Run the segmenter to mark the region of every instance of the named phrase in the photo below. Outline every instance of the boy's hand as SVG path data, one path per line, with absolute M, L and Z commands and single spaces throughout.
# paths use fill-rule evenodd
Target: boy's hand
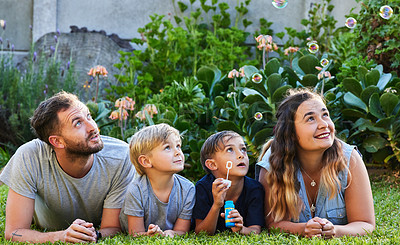
M 243 227 L 243 218 L 240 214 L 236 209 L 234 209 L 229 212 L 228 218 L 232 220 L 230 221 L 235 223 L 235 227 L 233 227 L 230 229 L 234 232 L 238 232 L 242 231 Z M 224 218 L 225 218 L 225 213 L 221 213 L 221 217 Z
M 152 236 L 156 234 L 160 234 L 160 235 L 164 236 L 164 232 L 162 231 L 158 225 L 150 224 L 148 228 L 147 234 L 148 236 Z
M 214 204 L 218 207 L 221 208 L 224 204 L 225 197 L 228 189 L 228 183 L 223 183 L 223 178 L 218 178 L 213 182 L 212 187 L 212 192 L 214 200 Z

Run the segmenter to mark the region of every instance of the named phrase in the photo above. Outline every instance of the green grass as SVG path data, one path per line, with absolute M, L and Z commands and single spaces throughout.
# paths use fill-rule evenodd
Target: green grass
M 371 234 L 361 237 L 345 237 L 328 240 L 324 240 L 319 238 L 308 239 L 293 235 L 275 232 L 271 233 L 264 231 L 259 235 L 244 236 L 235 234 L 231 232 L 227 232 L 211 236 L 203 234 L 197 235 L 191 233 L 181 237 L 172 238 L 156 237 L 143 237 L 135 238 L 125 235 L 119 235 L 113 238 L 107 238 L 100 242 L 100 244 L 145 244 L 149 243 L 154 244 L 251 244 L 400 244 L 400 210 L 399 206 L 400 202 L 400 173 L 392 173 L 392 176 L 386 175 L 372 178 L 372 189 L 374 197 L 376 220 L 376 230 Z M 0 244 L 15 244 L 4 239 L 5 206 L 8 189 L 4 184 L 0 189 Z M 60 245 L 65 243 L 56 243 Z

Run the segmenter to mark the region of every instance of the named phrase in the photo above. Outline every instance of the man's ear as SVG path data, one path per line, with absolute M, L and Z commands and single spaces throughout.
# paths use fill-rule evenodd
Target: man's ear
M 54 148 L 62 149 L 65 148 L 65 144 L 61 136 L 57 136 L 53 135 L 51 137 L 50 135 L 48 139 L 50 143 Z
M 207 159 L 205 162 L 205 166 L 212 171 L 217 170 L 217 166 L 215 160 L 213 159 Z
M 152 166 L 151 162 L 148 156 L 146 155 L 141 155 L 138 157 L 138 161 L 140 165 L 141 164 L 144 168 L 151 168 Z

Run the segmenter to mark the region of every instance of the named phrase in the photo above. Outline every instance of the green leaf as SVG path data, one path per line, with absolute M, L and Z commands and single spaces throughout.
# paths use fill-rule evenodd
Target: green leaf
M 285 96 L 288 89 L 292 88 L 292 86 L 288 85 L 286 85 L 281 87 L 276 90 L 272 97 L 272 101 L 275 103 L 280 102 L 284 97 Z
M 259 73 L 259 71 L 256 67 L 248 65 L 247 65 L 243 67 L 243 69 L 245 76 L 248 79 L 246 80 L 251 80 L 252 75 L 255 73 Z
M 217 128 L 218 131 L 230 130 L 236 132 L 242 136 L 245 136 L 246 134 L 238 128 L 236 124 L 231 121 L 223 121 L 218 123 Z
M 271 75 L 267 78 L 267 89 L 270 95 L 273 95 L 276 90 L 282 85 L 282 78 L 280 74 L 275 73 Z
M 264 102 L 265 102 L 265 101 L 262 96 L 261 96 L 257 94 L 251 94 L 253 95 L 246 96 L 244 100 L 243 98 L 243 103 L 246 103 L 250 105 L 254 103 L 259 101 Z
M 264 144 L 268 138 L 269 139 L 273 134 L 273 128 L 265 128 L 256 133 L 253 139 L 253 142 L 256 147 Z
M 378 70 L 374 69 L 372 70 L 365 75 L 365 79 L 366 87 L 370 86 L 371 85 L 377 85 L 380 78 L 380 74 Z
M 214 88 L 217 82 L 218 82 L 224 78 L 222 77 L 221 79 L 221 72 L 217 67 L 212 65 L 207 65 L 209 66 L 203 66 L 198 69 L 196 76 L 198 80 L 200 80 L 208 82 L 210 89 L 209 94 L 210 98 L 211 96 L 214 92 Z M 219 94 L 218 90 L 215 94 Z
M 359 67 L 358 68 L 358 79 L 365 85 L 365 77 L 368 72 L 368 69 L 366 67 L 362 66 L 361 66 Z M 368 86 L 364 86 L 367 87 L 368 87 Z
M 315 87 L 318 82 L 319 82 L 318 77 L 314 74 L 309 74 L 305 75 L 301 81 L 301 84 L 306 87 Z
M 223 107 L 225 103 L 225 99 L 221 96 L 216 96 L 214 102 L 215 100 L 215 105 L 219 108 L 223 108 Z
M 384 110 L 387 116 L 390 116 L 392 113 L 394 109 L 399 102 L 399 97 L 392 93 L 385 93 L 383 94 L 382 94 L 379 100 L 381 104 L 382 109 Z
M 378 82 L 377 87 L 382 91 L 384 90 L 391 79 L 392 78 L 392 74 L 388 73 L 389 74 L 383 74 L 380 78 Z
M 353 78 L 346 78 L 344 79 L 343 79 L 342 83 L 345 89 L 350 92 L 359 97 L 361 97 L 360 96 L 362 92 L 362 87 L 360 83 L 360 82 Z
M 363 101 L 364 103 L 368 104 L 370 100 L 371 95 L 374 93 L 379 93 L 380 91 L 378 87 L 373 85 L 372 85 L 368 87 L 363 90 L 360 97 Z
M 385 118 L 385 114 L 384 116 L 379 100 L 379 96 L 378 93 L 373 93 L 375 94 L 372 94 L 369 101 L 369 105 L 370 113 L 374 116 L 380 119 Z
M 378 151 L 386 146 L 387 142 L 385 139 L 378 135 L 373 135 L 364 140 L 362 144 L 363 148 L 365 148 L 367 152 L 372 153 L 378 152 Z
M 305 74 L 315 74 L 319 71 L 318 70 L 314 68 L 317 66 L 320 66 L 319 60 L 313 55 L 308 54 L 308 55 L 303 56 L 298 60 L 298 64 L 300 68 L 304 71 Z
M 344 109 L 342 110 L 342 114 L 345 118 L 356 119 L 361 118 L 365 118 L 366 116 L 366 114 L 359 111 L 360 110 L 352 109 Z
M 267 77 L 268 77 L 273 74 L 279 72 L 280 64 L 280 63 L 277 58 L 273 58 L 266 64 L 264 73 L 265 73 Z
M 344 102 L 348 104 L 354 106 L 363 110 L 366 112 L 368 112 L 368 109 L 366 104 L 359 98 L 350 92 L 347 92 L 344 96 Z

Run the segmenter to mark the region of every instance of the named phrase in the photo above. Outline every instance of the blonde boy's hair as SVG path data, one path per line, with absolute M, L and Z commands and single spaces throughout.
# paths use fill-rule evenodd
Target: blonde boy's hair
M 139 163 L 138 159 L 140 155 L 148 154 L 155 148 L 159 145 L 165 143 L 169 137 L 169 136 L 174 134 L 178 137 L 180 137 L 179 131 L 167 124 L 163 123 L 155 125 L 148 126 L 140 130 L 133 135 L 130 141 L 130 159 L 134 166 L 135 166 L 136 170 L 139 175 L 145 175 L 144 167 Z

